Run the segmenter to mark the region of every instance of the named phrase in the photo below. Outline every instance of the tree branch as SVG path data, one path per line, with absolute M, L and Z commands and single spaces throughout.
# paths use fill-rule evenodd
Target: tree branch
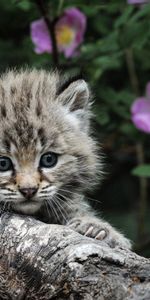
M 52 53 L 54 66 L 57 67 L 59 66 L 59 58 L 57 44 L 56 36 L 55 31 L 55 20 L 51 21 L 48 15 L 47 14 L 45 7 L 42 0 L 35 0 L 35 2 L 40 12 L 40 13 L 44 20 L 46 24 L 51 38 L 52 44 Z
M 140 244 L 143 237 L 146 233 L 145 224 L 145 218 L 147 206 L 147 187 L 148 183 L 146 178 L 142 177 L 139 178 L 140 190 L 140 194 L 138 206 L 137 226 L 137 240 L 138 244 Z M 131 85 L 133 91 L 137 97 L 140 95 L 139 82 L 138 77 L 136 73 L 135 65 L 134 61 L 133 52 L 131 48 L 125 49 L 125 53 L 128 71 Z M 144 150 L 142 142 L 141 143 L 137 143 L 136 147 L 136 151 L 138 164 L 143 164 L 145 160 L 144 154 Z
M 54 225 L 45 224 L 41 222 L 26 216 L 12 215 L 6 212 L 0 219 L 0 231 L 1 236 L 0 243 L 0 299 L 13 300 L 34 300 L 36 299 L 41 300 L 45 299 L 61 300 L 65 299 L 72 300 L 78 299 L 83 300 L 111 300 L 146 300 L 150 299 L 150 260 L 141 257 L 130 251 L 117 248 L 112 249 L 104 243 L 81 235 L 73 231 L 66 226 Z
M 131 82 L 132 89 L 135 94 L 135 95 L 139 96 L 140 95 L 139 86 L 138 78 L 136 73 L 134 61 L 133 57 L 133 53 L 131 48 L 128 48 L 125 50 L 125 54 L 127 66 L 130 79 L 130 84 Z

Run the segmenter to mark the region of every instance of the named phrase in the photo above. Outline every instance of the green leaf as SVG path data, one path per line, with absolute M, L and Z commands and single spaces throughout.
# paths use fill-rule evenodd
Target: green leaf
M 27 0 L 23 0 L 21 1 L 16 1 L 17 6 L 21 9 L 25 11 L 28 11 L 31 7 L 31 3 Z
M 103 126 L 108 124 L 110 121 L 109 113 L 108 112 L 105 107 L 100 106 L 96 105 L 93 110 L 96 117 L 97 122 L 101 125 Z
M 115 31 L 111 33 L 106 37 L 103 37 L 105 38 L 99 40 L 97 44 L 99 48 L 99 51 L 102 53 L 111 53 L 115 51 L 118 51 L 119 50 L 118 37 L 118 31 Z
M 150 164 L 144 164 L 140 165 L 134 168 L 131 173 L 133 173 L 131 174 L 139 177 L 148 177 L 149 179 L 150 175 Z
M 115 23 L 115 28 L 117 28 L 127 23 L 132 13 L 134 8 L 132 7 L 134 6 L 131 5 L 127 6 L 123 13 L 122 12 L 121 16 L 118 17 Z
M 150 13 L 150 4 L 146 4 L 146 5 L 141 8 L 141 9 L 136 12 L 138 13 L 136 13 L 130 18 L 130 22 L 140 21 L 141 21 L 143 17 L 144 20 L 147 16 L 149 19 Z
M 137 130 L 132 123 L 125 123 L 121 124 L 120 128 L 120 132 L 127 135 L 128 137 L 130 134 L 131 137 L 134 136 L 132 137 L 136 136 L 137 132 Z

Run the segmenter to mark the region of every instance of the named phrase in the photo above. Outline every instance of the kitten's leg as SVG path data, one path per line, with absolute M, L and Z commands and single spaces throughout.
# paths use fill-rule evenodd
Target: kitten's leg
M 74 230 L 78 232 L 83 235 L 99 240 L 103 240 L 111 247 L 115 247 L 117 246 L 130 249 L 131 245 L 130 241 L 108 223 L 94 216 L 92 216 L 88 215 L 88 211 L 86 216 L 72 218 L 68 223 L 67 225 Z

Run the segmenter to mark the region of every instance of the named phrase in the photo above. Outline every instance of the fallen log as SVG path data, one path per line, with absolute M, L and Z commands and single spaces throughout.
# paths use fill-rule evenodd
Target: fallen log
M 65 299 L 72 300 L 90 300 L 94 299 L 101 300 L 121 300 L 125 299 L 140 300 L 150 300 L 150 260 L 139 256 L 128 250 L 117 248 L 110 248 L 103 242 L 92 239 L 81 235 L 73 231 L 66 226 L 54 225 L 45 224 L 30 217 L 15 215 L 5 213 L 1 216 L 0 223 L 0 300 L 21 300 L 33 299 L 44 300 L 61 300 Z

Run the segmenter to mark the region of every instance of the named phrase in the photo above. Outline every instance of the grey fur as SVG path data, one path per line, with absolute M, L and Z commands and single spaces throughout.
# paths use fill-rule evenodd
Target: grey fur
M 90 134 L 89 125 L 91 114 L 90 110 L 91 102 L 90 100 L 91 96 L 87 83 L 81 79 L 68 82 L 65 86 L 64 81 L 64 77 L 57 72 L 50 73 L 45 71 L 30 70 L 20 71 L 21 72 L 10 71 L 3 75 L 0 80 L 0 155 L 10 157 L 14 166 L 14 170 L 5 172 L 0 172 L 0 201 L 5 204 L 8 203 L 13 210 L 26 214 L 32 215 L 46 222 L 53 223 L 65 224 L 73 228 L 81 233 L 97 239 L 103 239 L 112 246 L 117 245 L 125 247 L 130 247 L 130 242 L 108 224 L 95 216 L 92 210 L 85 200 L 84 193 L 88 190 L 92 189 L 97 181 L 98 174 L 102 174 L 102 167 L 101 158 L 97 158 L 97 146 Z M 58 154 L 58 163 L 54 167 L 47 169 L 38 167 L 41 155 L 50 151 Z M 30 199 L 25 199 L 21 194 L 19 189 L 22 188 L 32 188 L 36 187 L 38 191 L 34 197 Z

